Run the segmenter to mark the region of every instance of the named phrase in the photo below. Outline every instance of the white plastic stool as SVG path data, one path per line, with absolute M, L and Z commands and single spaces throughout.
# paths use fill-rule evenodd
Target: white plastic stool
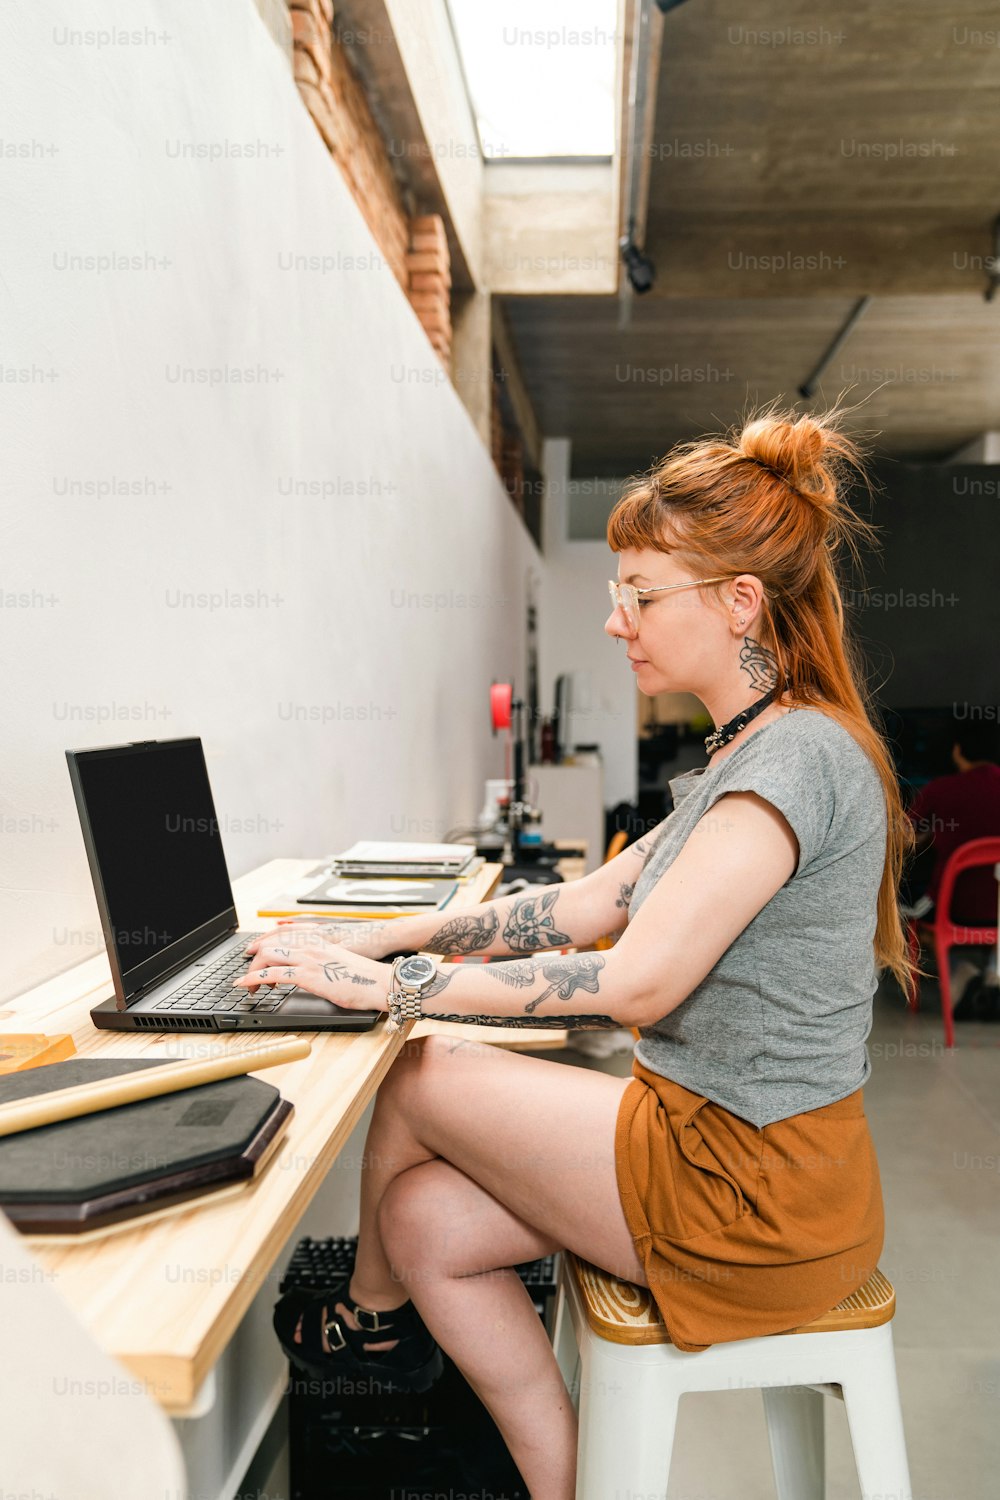
M 878 1269 L 864 1286 L 813 1323 L 789 1333 L 714 1345 L 699 1354 L 674 1349 L 650 1292 L 563 1253 L 553 1339 L 561 1370 L 571 1391 L 580 1370 L 577 1500 L 608 1500 L 617 1494 L 665 1500 L 679 1399 L 686 1392 L 760 1387 L 764 1400 L 778 1500 L 824 1500 L 824 1396 L 834 1395 L 845 1401 L 863 1500 L 912 1500 L 891 1333 L 896 1294 Z

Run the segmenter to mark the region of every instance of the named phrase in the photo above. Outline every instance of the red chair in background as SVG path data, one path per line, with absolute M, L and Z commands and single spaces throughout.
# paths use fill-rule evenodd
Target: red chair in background
M 1000 863 L 1000 837 L 991 837 L 968 841 L 952 853 L 944 867 L 933 919 L 926 921 L 911 919 L 908 925 L 907 939 L 910 959 L 915 963 L 919 961 L 921 935 L 932 938 L 935 950 L 947 1048 L 952 1048 L 954 1044 L 949 953 L 951 947 L 976 945 L 996 946 L 998 933 L 997 926 L 977 927 L 954 923 L 950 917 L 951 902 L 956 880 L 963 870 Z M 915 975 L 909 1006 L 916 1011 L 919 1001 L 919 978 Z

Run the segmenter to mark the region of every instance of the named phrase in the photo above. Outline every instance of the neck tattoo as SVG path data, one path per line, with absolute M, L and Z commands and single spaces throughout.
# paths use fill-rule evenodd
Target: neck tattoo
M 724 725 L 717 727 L 704 741 L 707 753 L 711 755 L 734 739 L 746 726 L 774 701 L 776 695 L 777 663 L 775 655 L 754 638 L 745 635 L 740 654 L 740 668 L 749 675 L 751 688 L 766 695 L 742 711 Z

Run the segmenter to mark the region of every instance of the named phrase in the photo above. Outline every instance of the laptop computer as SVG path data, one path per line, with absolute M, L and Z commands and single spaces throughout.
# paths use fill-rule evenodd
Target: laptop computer
M 113 977 L 116 998 L 95 1005 L 90 1014 L 98 1029 L 174 1031 L 266 1030 L 279 1031 L 371 1030 L 381 1012 L 349 1010 L 301 989 L 234 989 L 231 981 L 247 968 L 246 944 L 258 933 L 240 932 L 201 740 L 195 737 L 66 752 Z

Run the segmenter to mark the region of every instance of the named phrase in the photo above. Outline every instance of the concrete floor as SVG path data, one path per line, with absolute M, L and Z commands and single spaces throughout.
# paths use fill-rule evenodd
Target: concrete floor
M 924 980 L 920 1014 L 909 1014 L 891 983 L 876 999 L 875 1025 L 869 1042 L 873 1071 L 866 1093 L 866 1109 L 878 1151 L 886 1208 L 886 1243 L 880 1264 L 898 1292 L 894 1337 L 915 1500 L 993 1500 L 1000 1491 L 1000 1052 L 1000 1026 L 959 1025 L 955 1051 L 945 1053 L 937 984 Z M 754 1391 L 685 1396 L 671 1471 L 668 1500 L 775 1500 L 761 1397 Z M 843 1403 L 827 1402 L 827 1500 L 855 1500 L 859 1493 Z M 566 1053 L 564 1059 L 626 1075 L 632 1062 L 627 1055 L 600 1062 Z

